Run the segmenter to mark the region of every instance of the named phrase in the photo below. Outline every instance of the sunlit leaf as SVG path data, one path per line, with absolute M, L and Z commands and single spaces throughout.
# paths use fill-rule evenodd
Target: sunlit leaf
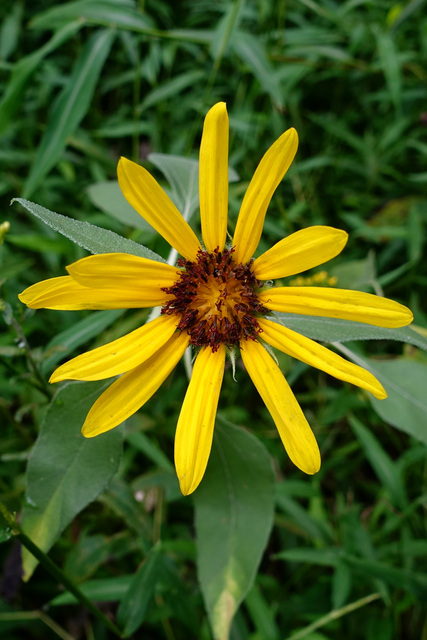
M 112 231 L 103 229 L 84 221 L 75 220 L 68 217 L 49 210 L 33 202 L 20 198 L 16 198 L 11 202 L 17 202 L 22 205 L 25 209 L 49 226 L 93 254 L 108 253 L 126 253 L 143 257 L 162 262 L 166 262 L 161 257 L 149 249 L 135 242 L 122 237 Z

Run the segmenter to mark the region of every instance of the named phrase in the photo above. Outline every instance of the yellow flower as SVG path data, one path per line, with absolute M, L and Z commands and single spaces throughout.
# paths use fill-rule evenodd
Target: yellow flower
M 292 162 L 298 146 L 297 132 L 292 128 L 282 134 L 261 159 L 244 197 L 230 248 L 226 248 L 228 197 L 228 119 L 225 103 L 218 103 L 206 114 L 200 150 L 199 183 L 201 224 L 203 248 L 196 235 L 152 176 L 142 167 L 124 158 L 118 163 L 118 179 L 126 200 L 183 256 L 176 267 L 127 254 L 103 254 L 86 257 L 67 267 L 68 276 L 55 278 L 33 285 L 20 295 L 20 300 L 32 308 L 67 309 L 105 309 L 162 306 L 161 316 L 111 343 L 81 355 L 62 365 L 52 374 L 51 383 L 67 379 L 92 381 L 120 375 L 93 405 L 81 430 L 86 437 L 98 435 L 120 424 L 140 408 L 156 391 L 178 362 L 189 345 L 200 348 L 179 417 L 175 440 L 175 464 L 182 492 L 187 495 L 196 489 L 202 478 L 208 462 L 227 349 L 238 345 L 245 366 L 274 421 L 291 460 L 305 473 L 314 474 L 320 467 L 320 454 L 315 438 L 299 405 L 274 359 L 263 346 L 263 342 L 336 377 L 368 390 L 377 398 L 386 398 L 385 390 L 372 374 L 313 341 L 268 318 L 271 311 L 288 312 L 353 320 L 385 327 L 400 327 L 412 322 L 412 314 L 407 308 L 393 301 L 366 293 L 313 286 L 264 288 L 265 281 L 290 276 L 320 265 L 339 254 L 346 243 L 347 235 L 344 231 L 325 226 L 314 226 L 297 232 L 282 240 L 256 259 L 251 259 L 259 243 L 267 208 L 273 194 Z

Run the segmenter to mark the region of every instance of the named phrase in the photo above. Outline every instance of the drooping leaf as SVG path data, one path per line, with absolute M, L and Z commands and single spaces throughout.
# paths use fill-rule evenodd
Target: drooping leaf
M 16 202 L 22 205 L 25 209 L 49 226 L 93 254 L 110 253 L 126 253 L 143 257 L 161 262 L 165 262 L 160 256 L 149 249 L 135 242 L 120 236 L 112 231 L 103 229 L 84 221 L 75 220 L 63 215 L 49 210 L 33 202 L 20 198 L 14 198 L 11 203 Z
M 32 451 L 27 470 L 27 486 L 26 495 L 27 501 L 23 508 L 22 525 L 24 531 L 44 552 L 48 552 L 63 530 L 80 511 L 96 498 L 106 486 L 118 468 L 122 450 L 122 435 L 120 429 L 115 429 L 96 438 L 86 439 L 79 433 L 85 417 L 91 406 L 105 387 L 106 383 L 79 383 L 71 382 L 65 384 L 54 397 L 46 413 L 37 442 Z M 38 562 L 28 551 L 23 550 L 24 580 L 29 580 Z
M 271 531 L 274 509 L 274 479 L 269 455 L 262 444 L 251 434 L 231 424 L 221 422 L 216 427 L 211 456 L 205 476 L 194 496 L 195 501 L 199 580 L 209 616 L 214 637 L 218 640 L 227 640 L 233 616 L 252 584 Z
M 75 65 L 72 74 L 55 103 L 41 142 L 38 148 L 29 174 L 24 186 L 23 195 L 26 199 L 30 195 L 56 163 L 60 157 L 66 145 L 67 138 L 77 127 L 88 110 L 102 68 L 111 48 L 116 33 L 111 30 L 103 30 L 93 34 L 86 44 Z

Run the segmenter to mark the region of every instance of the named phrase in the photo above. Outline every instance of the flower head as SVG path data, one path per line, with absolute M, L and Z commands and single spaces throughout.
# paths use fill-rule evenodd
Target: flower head
M 291 460 L 306 473 L 313 474 L 320 468 L 320 454 L 315 438 L 297 401 L 274 359 L 263 346 L 264 342 L 308 364 L 369 391 L 377 398 L 387 397 L 383 387 L 372 374 L 313 341 L 273 320 L 272 312 L 277 311 L 353 320 L 385 327 L 405 326 L 413 320 L 409 309 L 393 301 L 370 294 L 318 286 L 265 287 L 267 281 L 294 275 L 322 264 L 339 254 L 348 240 L 345 231 L 325 226 L 313 226 L 286 237 L 256 259 L 251 259 L 258 246 L 269 201 L 295 156 L 298 140 L 295 129 L 286 130 L 263 156 L 244 196 L 231 245 L 226 247 L 228 199 L 228 119 L 225 103 L 217 103 L 206 115 L 201 143 L 199 171 L 200 210 L 203 247 L 194 232 L 156 181 L 144 168 L 124 158 L 118 162 L 118 180 L 126 199 L 182 256 L 177 267 L 132 255 L 116 253 L 88 256 L 67 267 L 68 276 L 50 279 L 31 286 L 19 296 L 31 308 L 68 309 L 96 309 L 162 307 L 160 316 L 122 338 L 83 354 L 60 366 L 51 376 L 50 382 L 65 380 L 98 380 L 120 375 L 93 405 L 82 428 L 84 436 L 92 437 L 117 426 L 139 409 L 156 391 L 178 362 L 190 344 L 199 349 L 179 417 L 175 440 L 175 464 L 182 492 L 188 494 L 195 490 L 203 477 L 209 457 L 227 349 L 239 347 L 246 368 L 274 421 Z

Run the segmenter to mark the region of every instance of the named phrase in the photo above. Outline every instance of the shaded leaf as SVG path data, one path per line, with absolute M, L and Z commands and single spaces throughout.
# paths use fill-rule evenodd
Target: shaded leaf
M 269 456 L 263 445 L 251 434 L 229 423 L 223 424 L 216 424 L 213 446 L 206 474 L 194 497 L 195 501 L 199 580 L 211 623 L 214 637 L 219 640 L 227 640 L 232 619 L 238 607 L 252 585 L 273 524 L 274 502 L 273 488 L 274 478 Z
M 24 532 L 45 552 L 49 551 L 63 530 L 82 509 L 96 498 L 105 487 L 117 470 L 122 450 L 122 435 L 120 429 L 115 429 L 96 438 L 86 439 L 80 433 L 81 427 L 88 411 L 101 392 L 107 386 L 105 382 L 83 383 L 65 383 L 54 397 L 47 411 L 36 443 L 32 451 L 28 465 L 27 478 L 26 503 L 23 508 L 22 525 Z M 38 562 L 29 552 L 23 549 L 23 558 L 24 580 L 29 580 Z
M 156 584 L 158 576 L 158 570 L 161 557 L 159 553 L 159 547 L 154 547 L 147 556 L 143 564 L 138 571 L 131 582 L 127 591 L 121 602 L 117 615 L 118 622 L 123 629 L 123 636 L 126 637 L 130 635 L 139 628 L 145 618 L 145 614 Z

